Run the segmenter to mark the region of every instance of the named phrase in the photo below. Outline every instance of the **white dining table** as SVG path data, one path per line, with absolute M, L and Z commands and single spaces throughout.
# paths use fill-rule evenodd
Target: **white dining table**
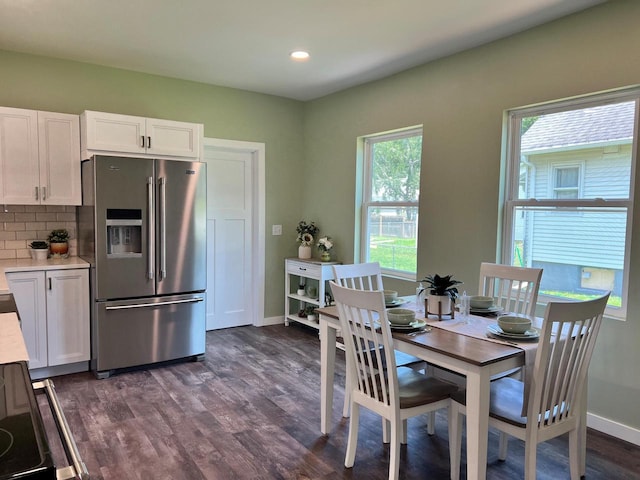
M 411 336 L 405 333 L 393 332 L 394 349 L 412 355 L 432 364 L 460 373 L 466 377 L 467 402 L 466 409 L 467 479 L 485 479 L 487 462 L 490 380 L 493 375 L 509 371 L 516 368 L 525 366 L 525 350 L 511 343 L 474 337 L 444 328 L 437 328 L 438 319 L 427 318 L 432 326 L 429 331 Z M 321 349 L 321 433 L 325 435 L 330 434 L 333 405 L 336 348 L 336 334 L 340 329 L 340 323 L 336 306 L 329 306 L 317 310 L 319 318 Z M 487 318 L 471 315 L 469 321 L 486 322 Z M 580 449 L 583 453 L 586 446 L 586 426 L 580 440 L 584 447 Z M 584 452 L 580 461 L 582 475 L 584 473 L 586 464 Z M 407 303 L 403 307 L 417 310 L 415 303 Z

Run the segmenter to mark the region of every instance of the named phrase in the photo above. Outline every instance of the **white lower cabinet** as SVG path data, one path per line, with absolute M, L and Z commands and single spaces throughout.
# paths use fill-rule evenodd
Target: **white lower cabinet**
M 30 359 L 29 364 L 30 369 L 63 365 L 90 360 L 90 334 L 88 269 L 64 269 L 60 270 L 14 272 L 6 272 L 10 291 L 14 295 L 20 316 L 23 334 Z

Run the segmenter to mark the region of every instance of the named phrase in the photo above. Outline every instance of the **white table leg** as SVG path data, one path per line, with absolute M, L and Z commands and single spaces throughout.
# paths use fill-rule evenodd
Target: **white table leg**
M 488 429 L 490 385 L 490 379 L 487 373 L 481 371 L 477 373 L 468 373 L 467 378 L 466 392 L 467 398 L 466 412 L 467 440 L 467 478 L 470 480 L 478 480 L 486 478 L 486 469 L 488 445 Z
M 330 326 L 328 322 L 320 314 L 319 321 L 320 326 L 319 331 L 320 335 L 321 367 L 321 433 L 327 435 L 331 428 L 331 421 L 333 405 L 334 382 L 335 366 L 336 344 L 336 330 Z
M 585 377 L 585 382 L 581 396 L 582 396 L 580 404 L 579 420 L 578 433 L 578 459 L 579 473 L 581 477 L 586 476 L 586 448 L 587 426 L 587 380 Z

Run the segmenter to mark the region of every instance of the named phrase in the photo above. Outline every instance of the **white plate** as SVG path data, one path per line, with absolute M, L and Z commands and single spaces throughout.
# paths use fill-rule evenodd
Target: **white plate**
M 506 338 L 511 339 L 522 340 L 537 339 L 540 334 L 540 328 L 532 327 L 523 334 L 511 333 L 506 332 L 501 329 L 497 324 L 492 324 L 487 326 L 488 332 L 498 337 Z
M 391 323 L 390 324 L 391 329 L 399 331 L 410 330 L 414 330 L 424 328 L 427 324 L 428 323 L 424 320 L 414 320 L 414 321 L 407 325 L 395 325 Z
M 470 313 L 488 314 L 489 313 L 498 313 L 503 311 L 503 307 L 497 306 L 491 306 L 493 307 L 485 308 L 475 308 L 471 307 L 470 309 Z
M 385 304 L 386 307 L 396 307 L 404 304 L 408 302 L 407 300 L 401 299 L 399 298 L 391 302 Z

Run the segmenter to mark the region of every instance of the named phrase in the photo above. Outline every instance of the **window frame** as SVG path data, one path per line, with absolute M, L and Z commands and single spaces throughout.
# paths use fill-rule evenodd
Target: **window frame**
M 361 137 L 363 148 L 363 164 L 361 185 L 362 189 L 362 195 L 360 209 L 359 255 L 361 262 L 368 262 L 370 249 L 368 234 L 369 228 L 369 209 L 389 207 L 394 208 L 416 208 L 418 212 L 416 218 L 416 245 L 418 241 L 418 232 L 417 225 L 419 217 L 419 192 L 417 200 L 411 202 L 391 201 L 372 201 L 373 172 L 372 165 L 372 146 L 379 143 L 417 136 L 423 137 L 423 125 L 417 125 L 387 132 L 369 135 Z M 417 280 L 417 257 L 418 253 L 416 247 L 416 271 L 412 272 L 387 268 L 381 265 L 381 271 L 383 275 L 413 281 Z M 422 168 L 422 153 L 420 162 Z
M 501 233 L 499 230 L 499 256 L 502 263 L 511 265 L 514 242 L 515 220 L 519 208 L 546 207 L 568 207 L 580 212 L 581 208 L 585 211 L 593 211 L 599 208 L 620 207 L 626 209 L 626 230 L 622 282 L 622 307 L 607 307 L 605 313 L 608 317 L 626 321 L 629 292 L 629 277 L 631 266 L 631 244 L 633 223 L 636 174 L 638 156 L 640 112 L 640 85 L 629 88 L 598 93 L 507 110 L 505 114 L 505 125 L 506 147 L 504 156 L 503 199 L 501 203 Z M 579 175 L 578 199 L 553 199 L 518 198 L 521 173 L 520 168 L 521 160 L 520 147 L 522 119 L 531 116 L 595 107 L 622 102 L 635 102 L 635 115 L 631 148 L 631 157 L 629 194 L 627 199 L 612 198 L 608 199 L 598 198 L 588 199 L 580 198 L 584 182 L 584 167 Z M 541 293 L 538 297 L 539 305 L 558 299 Z M 555 179 L 550 182 L 556 184 Z M 555 185 L 553 189 L 555 196 Z

